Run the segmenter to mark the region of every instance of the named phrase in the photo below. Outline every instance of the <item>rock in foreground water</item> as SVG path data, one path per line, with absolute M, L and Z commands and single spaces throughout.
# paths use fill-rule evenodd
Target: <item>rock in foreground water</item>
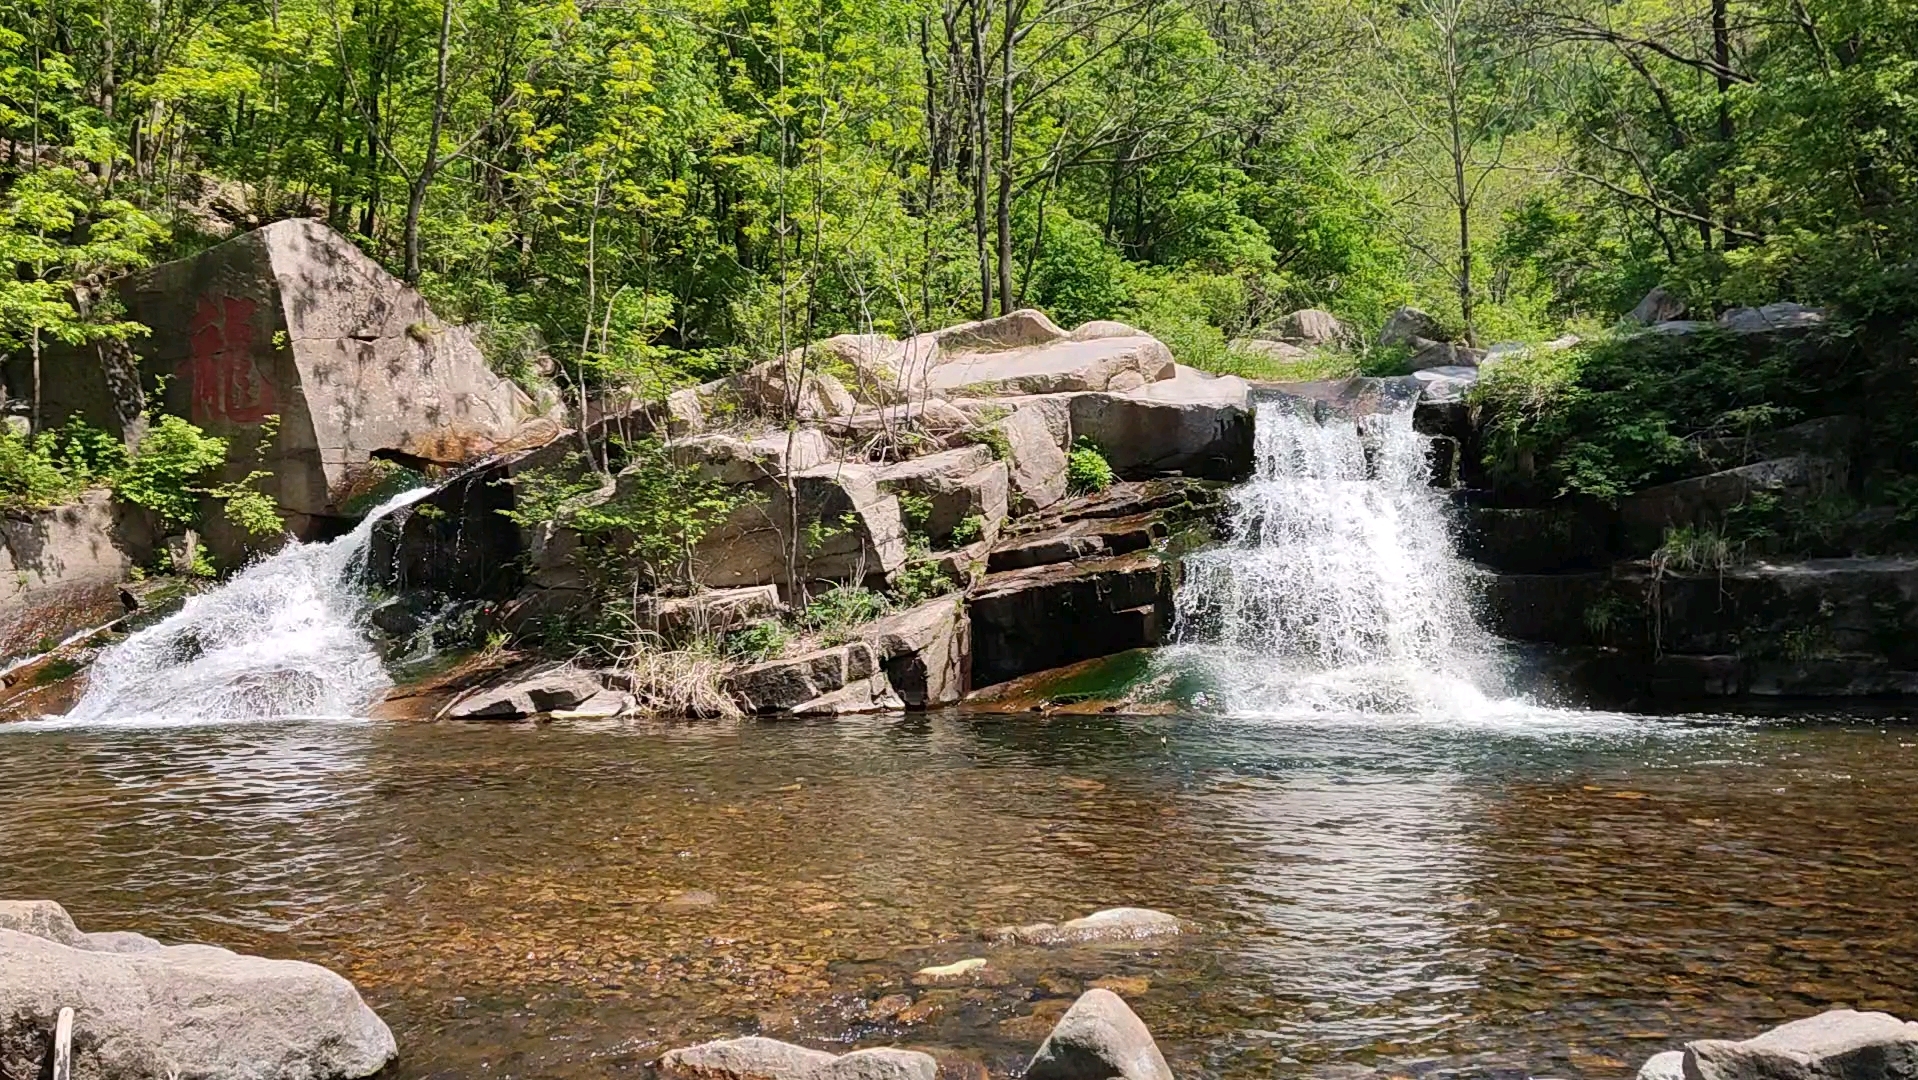
M 73 1075 L 108 1080 L 139 1080 L 177 1076 L 206 1080 L 342 1080 L 375 1075 L 398 1055 L 392 1034 L 346 979 L 313 964 L 240 955 L 207 945 L 164 946 L 135 934 L 82 934 L 56 903 L 4 904 L 0 927 L 0 1076 L 38 1076 L 49 1054 L 59 1011 L 74 1008 Z
M 1119 996 L 1105 989 L 1092 989 L 1083 994 L 1064 1015 L 1030 1063 L 1025 1074 L 1029 1080 L 1172 1080 L 1172 1072 L 1145 1025 Z
M 750 1036 L 740 1038 L 719 1040 L 671 1051 L 661 1057 L 656 1067 L 661 1080 L 800 1080 L 836 1061 L 835 1055 L 764 1037 Z
M 856 1051 L 835 1059 L 812 1074 L 811 1080 L 935 1080 L 939 1072 L 938 1062 L 927 1053 L 893 1048 L 876 1048 Z
M 1906 1022 L 1884 1013 L 1834 1010 L 1778 1027 L 1744 1041 L 1701 1040 L 1688 1043 L 1683 1053 L 1683 1072 L 1687 1080 L 1907 1080 L 1918 1075 L 1918 1022 Z

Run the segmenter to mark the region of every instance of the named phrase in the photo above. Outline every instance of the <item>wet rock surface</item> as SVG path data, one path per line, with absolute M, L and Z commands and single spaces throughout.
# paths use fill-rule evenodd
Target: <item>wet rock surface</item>
M 1033 1080 L 1172 1080 L 1172 1071 L 1145 1025 L 1118 995 L 1103 989 L 1091 989 L 1079 998 L 1063 1016 L 1029 1064 L 1025 1076 Z

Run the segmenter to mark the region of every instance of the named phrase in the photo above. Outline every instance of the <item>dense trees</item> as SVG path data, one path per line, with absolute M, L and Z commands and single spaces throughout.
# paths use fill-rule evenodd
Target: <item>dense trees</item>
M 1475 337 L 1550 336 L 1566 323 L 1608 323 L 1652 283 L 1671 281 L 1702 306 L 1775 297 L 1888 304 L 1916 253 L 1918 6 L 1906 0 L 1229 0 L 676 0 L 644 5 L 597 0 L 9 0 L 0 11 L 0 247 L 15 271 L 0 293 L 0 349 L 134 334 L 98 296 L 106 275 L 210 243 L 230 227 L 298 214 L 324 217 L 460 316 L 483 322 L 492 357 L 506 370 L 550 353 L 572 392 L 615 382 L 648 391 L 841 329 L 898 332 L 1037 303 L 1067 321 L 1110 315 L 1146 324 L 1193 362 L 1218 362 L 1226 339 L 1294 307 L 1319 304 L 1368 324 L 1397 302 L 1421 302 Z

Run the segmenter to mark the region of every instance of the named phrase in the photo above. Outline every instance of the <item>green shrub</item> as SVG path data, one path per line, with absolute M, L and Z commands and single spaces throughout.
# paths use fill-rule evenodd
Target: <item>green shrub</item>
M 1104 491 L 1115 482 L 1116 477 L 1109 463 L 1101 451 L 1088 439 L 1081 436 L 1068 456 L 1067 467 L 1068 491 L 1073 494 L 1086 494 Z
M 986 519 L 981 515 L 973 514 L 962 518 L 955 526 L 951 534 L 951 541 L 956 545 L 962 546 L 975 543 L 984 537 L 986 526 Z
M 874 591 L 855 585 L 839 585 L 814 597 L 800 614 L 799 621 L 801 626 L 820 635 L 827 644 L 839 644 L 851 638 L 854 629 L 886 613 L 888 605 L 885 597 Z
M 923 531 L 933 511 L 933 500 L 928 496 L 911 492 L 899 492 L 896 496 L 900 510 L 902 520 L 908 530 Z
M 957 585 L 939 561 L 927 560 L 910 564 L 898 573 L 892 589 L 894 598 L 901 607 L 913 607 L 925 601 L 954 591 Z
M 117 497 L 153 511 L 170 527 L 190 525 L 196 518 L 199 495 L 206 491 L 199 483 L 207 473 L 225 464 L 228 445 L 225 439 L 209 435 L 179 416 L 163 415 L 154 419 L 131 460 L 112 481 Z
M 60 503 L 77 495 L 87 485 L 63 468 L 57 458 L 54 440 L 45 435 L 34 438 L 23 436 L 9 427 L 0 427 L 0 511 L 19 512 L 38 510 Z
M 750 663 L 757 663 L 774 657 L 783 651 L 790 637 L 786 628 L 778 619 L 765 619 L 750 626 L 730 631 L 723 639 L 722 652 L 727 658 Z

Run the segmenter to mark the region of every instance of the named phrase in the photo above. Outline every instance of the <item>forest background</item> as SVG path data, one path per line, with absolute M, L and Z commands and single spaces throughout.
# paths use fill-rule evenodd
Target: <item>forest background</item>
M 446 317 L 478 323 L 491 363 L 523 379 L 543 367 L 565 387 L 660 393 L 840 331 L 915 332 L 1026 305 L 1065 323 L 1117 317 L 1160 335 L 1188 365 L 1255 375 L 1310 375 L 1226 347 L 1295 308 L 1323 306 L 1369 332 L 1398 304 L 1419 304 L 1476 343 L 1601 332 L 1653 285 L 1665 283 L 1700 311 L 1785 298 L 1862 313 L 1908 309 L 1918 236 L 1918 4 L 1901 0 L 344 0 L 13 0 L 0 9 L 0 252 L 0 351 L 137 335 L 101 284 L 140 265 L 193 253 L 238 228 L 296 215 L 323 219 L 428 294 Z

